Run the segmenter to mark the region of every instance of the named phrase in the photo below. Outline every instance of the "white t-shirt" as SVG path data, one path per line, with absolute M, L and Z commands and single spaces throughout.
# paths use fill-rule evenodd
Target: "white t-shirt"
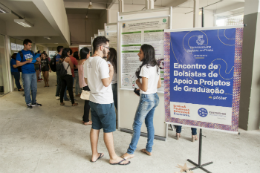
M 157 71 L 158 67 L 156 66 L 153 67 L 144 65 L 141 69 L 140 74 L 141 77 L 145 77 L 148 78 L 148 88 L 146 92 L 145 92 L 141 90 L 140 93 L 143 94 L 153 94 L 157 92 L 158 81 L 159 79 L 159 72 Z M 142 80 L 140 80 L 141 82 L 142 84 Z
M 109 77 L 109 68 L 107 62 L 102 58 L 98 56 L 94 57 L 91 57 L 86 60 L 84 64 L 84 78 L 87 78 L 89 89 L 90 87 L 90 101 L 95 103 L 102 104 L 110 104 L 114 102 L 113 100 L 113 96 L 111 84 L 107 87 L 104 86 L 101 80 Z
M 114 67 L 114 72 L 111 84 L 113 84 L 117 83 L 117 74 L 115 70 L 115 69 Z M 111 62 L 107 61 L 108 64 L 112 65 Z

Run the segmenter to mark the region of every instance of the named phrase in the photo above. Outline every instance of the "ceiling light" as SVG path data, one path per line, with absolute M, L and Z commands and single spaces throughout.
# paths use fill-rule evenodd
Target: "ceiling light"
M 14 22 L 24 27 L 32 27 L 33 25 L 29 23 L 29 22 L 24 19 L 14 19 Z
M 11 13 L 11 10 L 1 4 L 0 5 L 0 14 L 3 13 L 3 14 L 10 13 Z
M 89 9 L 93 8 L 92 7 L 92 2 L 90 1 L 88 8 Z
M 46 39 L 51 40 L 51 38 L 49 37 L 43 37 Z

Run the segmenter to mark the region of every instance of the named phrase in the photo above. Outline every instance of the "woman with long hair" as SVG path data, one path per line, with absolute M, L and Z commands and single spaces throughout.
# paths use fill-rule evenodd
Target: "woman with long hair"
M 84 66 L 83 66 L 85 62 L 90 56 L 90 52 L 88 48 L 86 47 L 85 47 L 80 50 L 80 56 L 81 58 L 78 63 L 78 77 L 80 88 L 81 88 L 85 91 L 90 91 L 89 87 L 88 86 L 85 81 L 84 76 Z M 86 125 L 91 125 L 92 123 L 93 122 L 89 120 L 89 113 L 90 109 L 89 100 L 85 100 L 84 110 L 83 119 L 83 124 Z
M 109 63 L 110 65 L 111 63 L 114 68 L 114 73 L 113 78 L 111 83 L 112 85 L 113 96 L 114 100 L 114 104 L 117 110 L 117 52 L 114 48 L 110 48 L 109 51 L 107 58 L 107 60 Z
M 159 74 L 159 68 L 157 62 L 155 58 L 155 52 L 154 48 L 150 45 L 145 44 L 142 45 L 139 54 L 138 52 L 139 59 L 142 63 L 138 70 L 136 71 L 136 75 L 137 79 L 136 82 L 141 92 L 139 104 L 135 116 L 133 126 L 133 131 L 134 131 L 131 142 L 127 151 L 122 157 L 125 159 L 129 159 L 134 157 L 134 153 L 136 149 L 138 141 L 140 136 L 142 123 L 145 122 L 147 129 L 148 138 L 146 148 L 140 151 L 150 156 L 152 149 L 154 137 L 154 129 L 153 122 L 154 112 L 159 103 L 159 98 L 157 94 L 157 88 L 161 88 L 161 80 Z
M 25 90 L 21 87 L 20 80 L 20 73 L 18 69 L 18 66 L 16 64 L 16 57 L 17 53 L 14 53 L 11 57 L 10 66 L 11 64 L 11 75 L 14 77 L 16 86 L 19 92 L 20 91 L 24 91 Z
M 73 89 L 73 79 L 71 69 L 75 68 L 74 67 L 72 62 L 70 58 L 70 49 L 68 48 L 64 48 L 66 49 L 63 49 L 61 57 L 59 63 L 62 63 L 63 67 L 67 70 L 67 75 L 63 76 L 61 76 L 61 83 L 60 100 L 60 105 L 63 106 L 66 104 L 64 103 L 63 102 L 63 98 L 66 87 L 67 85 L 67 90 L 69 91 L 69 95 L 71 100 L 72 106 L 76 106 L 79 104 L 74 102 Z
M 41 56 L 41 68 L 42 74 L 44 78 L 45 86 L 43 87 L 49 87 L 48 80 L 49 82 L 49 72 L 51 72 L 50 63 L 50 62 L 46 54 L 47 53 L 42 53 Z

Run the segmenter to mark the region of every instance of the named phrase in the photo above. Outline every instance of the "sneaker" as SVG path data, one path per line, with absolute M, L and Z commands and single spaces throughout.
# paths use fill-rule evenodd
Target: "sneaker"
M 31 103 L 29 103 L 28 105 L 27 103 L 27 108 L 33 109 L 31 108 L 33 108 Z
M 57 96 L 56 95 L 56 100 L 59 100 L 61 98 Z
M 32 104 L 32 106 L 42 106 L 42 104 L 40 104 L 36 102 L 37 103 Z

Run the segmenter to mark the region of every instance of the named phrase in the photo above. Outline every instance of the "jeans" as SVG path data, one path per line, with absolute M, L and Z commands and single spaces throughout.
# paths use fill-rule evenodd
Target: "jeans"
M 60 98 L 60 102 L 63 103 L 63 95 L 66 90 L 65 90 L 66 88 L 66 86 L 69 92 L 70 98 L 73 105 L 74 103 L 73 88 L 73 79 L 72 75 L 65 75 L 67 76 L 61 77 L 61 85 Z
M 113 84 L 112 83 L 112 87 L 114 102 L 114 104 L 117 110 L 117 83 Z
M 183 126 L 177 126 L 176 124 L 175 128 L 176 126 L 176 133 L 181 133 L 182 127 Z M 197 129 L 195 128 L 191 128 L 192 134 L 193 135 L 197 135 Z
M 81 94 L 81 89 L 79 85 L 79 80 L 78 71 L 74 71 L 76 81 L 75 86 L 75 95 L 77 95 Z
M 11 72 L 11 73 L 14 77 L 16 86 L 18 89 L 19 91 L 21 89 L 20 80 L 20 72 Z
M 57 75 L 57 74 L 56 72 L 57 79 L 56 95 L 56 97 L 59 97 L 60 96 L 61 86 L 61 80 L 60 76 Z M 66 90 L 67 92 L 67 86 L 65 89 L 63 98 L 66 100 L 68 100 Z
M 85 100 L 84 110 L 83 121 L 85 122 L 89 122 L 89 113 L 90 109 L 89 100 Z M 87 91 L 91 91 L 90 90 L 88 86 L 86 86 L 82 88 L 84 89 L 83 90 Z
M 133 154 L 136 149 L 137 144 L 140 137 L 141 129 L 142 124 L 144 120 L 147 128 L 148 133 L 147 136 L 148 136 L 146 148 L 147 151 L 150 152 L 152 151 L 153 142 L 154 138 L 154 132 L 153 119 L 155 108 L 158 106 L 159 102 L 159 98 L 157 94 L 157 93 L 153 94 L 141 94 L 139 104 L 136 112 L 134 121 L 133 126 L 133 135 L 131 141 L 131 142 L 127 151 L 128 154 Z
M 25 100 L 26 104 L 35 104 L 36 102 L 37 86 L 37 79 L 35 73 L 30 73 L 32 74 L 22 74 L 23 77 L 24 87 Z M 30 94 L 30 92 L 32 96 L 32 100 Z

